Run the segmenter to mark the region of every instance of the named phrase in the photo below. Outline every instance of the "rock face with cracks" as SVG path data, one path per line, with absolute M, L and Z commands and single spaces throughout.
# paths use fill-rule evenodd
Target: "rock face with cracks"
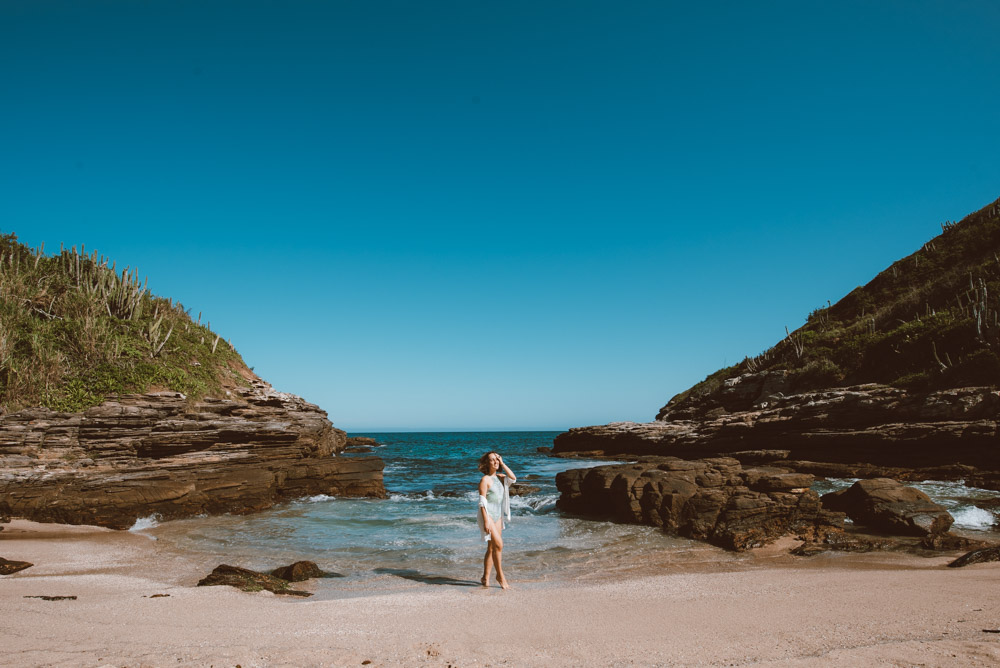
M 793 391 L 784 371 L 771 371 L 740 376 L 725 382 L 718 390 L 700 397 L 689 397 L 663 407 L 653 423 L 618 422 L 607 425 L 575 428 L 556 437 L 553 450 L 557 453 L 600 451 L 607 455 L 653 455 L 697 458 L 753 450 L 787 450 L 789 459 L 852 464 L 862 462 L 885 466 L 916 468 L 960 463 L 981 470 L 1000 471 L 1000 392 L 990 387 L 957 388 L 932 392 L 916 392 L 875 384 L 831 388 L 798 393 Z
M 0 417 L 0 516 L 21 517 L 36 521 L 96 525 L 119 529 L 130 528 L 138 518 L 154 515 L 166 519 L 230 512 L 241 513 L 263 510 L 285 499 L 319 494 L 384 498 L 383 461 L 376 457 L 337 457 L 345 445 L 346 433 L 333 427 L 324 411 L 294 395 L 277 392 L 260 380 L 236 397 L 189 402 L 182 394 L 167 392 L 120 396 L 80 413 L 59 413 L 43 408 L 29 409 Z
M 592 517 L 609 517 L 618 521 L 657 526 L 672 534 L 706 541 L 724 548 L 740 551 L 766 544 L 788 533 L 818 534 L 843 528 L 843 514 L 823 510 L 817 494 L 809 489 L 813 476 L 773 467 L 742 467 L 737 460 L 725 457 L 691 460 L 653 457 L 637 464 L 620 464 L 568 470 L 557 475 L 556 482 L 561 495 L 557 505 L 564 510 Z

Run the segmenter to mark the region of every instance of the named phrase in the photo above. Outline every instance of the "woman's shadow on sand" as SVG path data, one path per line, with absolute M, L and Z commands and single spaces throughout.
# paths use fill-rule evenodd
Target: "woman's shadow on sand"
M 442 576 L 428 575 L 411 569 L 377 568 L 372 571 L 379 574 L 387 574 L 426 584 L 472 587 L 482 587 L 481 583 L 477 581 L 455 579 L 450 577 Z

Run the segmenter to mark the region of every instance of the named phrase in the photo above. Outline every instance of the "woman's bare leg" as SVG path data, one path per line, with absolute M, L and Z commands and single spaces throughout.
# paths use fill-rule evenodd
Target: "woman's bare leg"
M 503 542 L 500 528 L 498 528 L 494 533 L 491 541 L 492 545 L 492 556 L 493 564 L 496 570 L 496 577 L 497 581 L 503 589 L 509 589 L 510 587 L 506 579 L 502 570 L 502 558 Z
M 489 579 L 493 566 L 492 550 L 492 546 L 491 542 L 487 542 L 486 550 L 484 558 L 484 571 L 481 580 L 483 587 L 488 587 Z

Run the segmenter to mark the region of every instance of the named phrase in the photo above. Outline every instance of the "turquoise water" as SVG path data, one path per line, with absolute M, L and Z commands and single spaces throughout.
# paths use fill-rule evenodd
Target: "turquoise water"
M 300 559 L 310 559 L 324 568 L 347 576 L 331 582 L 339 589 L 378 580 L 395 579 L 478 584 L 484 548 L 476 522 L 480 474 L 476 467 L 479 457 L 491 449 L 499 452 L 521 482 L 539 488 L 538 492 L 511 498 L 512 518 L 504 532 L 506 570 L 512 581 L 548 582 L 557 579 L 593 577 L 687 562 L 710 561 L 719 550 L 696 542 L 667 536 L 655 528 L 589 521 L 568 516 L 556 509 L 555 475 L 562 470 L 602 464 L 607 462 L 557 459 L 536 452 L 539 446 L 551 446 L 556 432 L 411 433 L 355 434 L 375 437 L 382 445 L 373 452 L 386 462 L 384 477 L 388 500 L 342 499 L 320 496 L 293 502 L 255 515 L 204 517 L 165 523 L 143 531 L 187 553 L 204 554 L 206 559 L 265 570 Z
M 320 496 L 288 503 L 258 514 L 242 516 L 214 516 L 149 525 L 142 532 L 161 541 L 161 546 L 201 560 L 209 569 L 222 562 L 265 571 L 304 558 L 345 577 L 320 582 L 318 593 L 341 596 L 386 587 L 421 584 L 478 585 L 484 548 L 476 523 L 479 456 L 492 449 L 499 452 L 521 482 L 539 488 L 536 492 L 511 498 L 512 518 L 504 532 L 506 572 L 513 583 L 542 583 L 684 569 L 727 568 L 753 557 L 729 553 L 705 544 L 669 536 L 654 528 L 585 520 L 564 514 L 554 506 L 558 497 L 554 475 L 563 470 L 601 464 L 606 462 L 554 458 L 537 452 L 539 446 L 550 446 L 557 432 L 368 433 L 383 444 L 373 452 L 386 462 L 384 481 L 390 497 L 386 500 L 344 499 Z M 997 514 L 974 506 L 975 499 L 996 498 L 997 492 L 967 489 L 957 482 L 917 484 L 954 514 L 957 529 L 990 533 Z M 821 493 L 853 484 L 854 480 L 820 480 L 813 486 Z

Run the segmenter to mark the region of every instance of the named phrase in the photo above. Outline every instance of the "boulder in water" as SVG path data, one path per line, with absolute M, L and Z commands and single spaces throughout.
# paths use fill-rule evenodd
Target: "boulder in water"
M 943 507 L 933 502 L 925 493 L 888 478 L 875 478 L 857 482 L 848 489 L 823 495 L 822 500 L 823 506 L 830 510 L 845 512 L 856 523 L 892 534 L 920 536 L 946 533 L 954 520 Z

